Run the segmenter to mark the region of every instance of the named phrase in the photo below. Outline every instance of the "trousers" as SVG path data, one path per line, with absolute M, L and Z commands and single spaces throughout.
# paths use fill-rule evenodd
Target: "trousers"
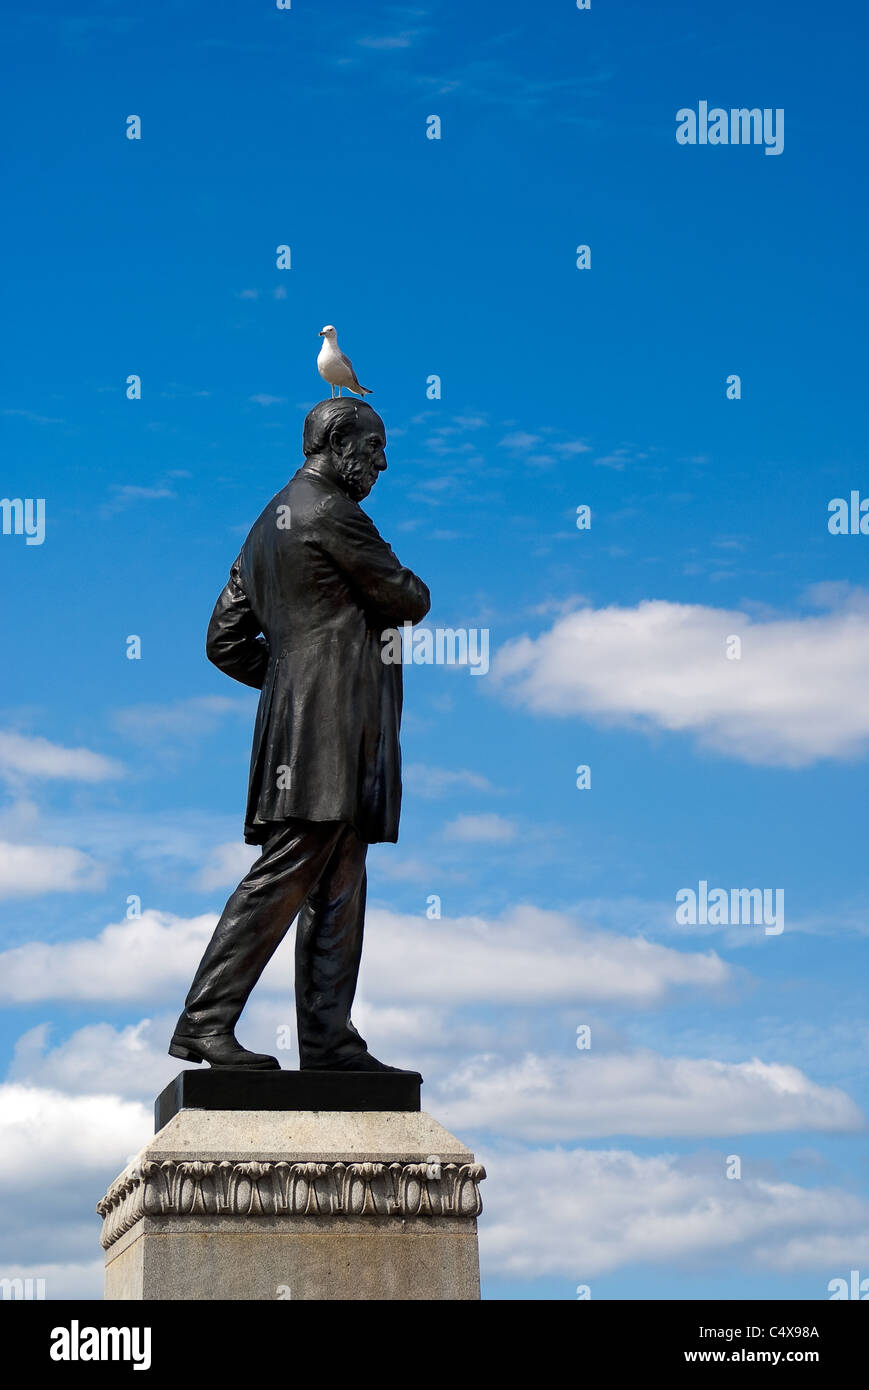
M 361 959 L 367 882 L 365 861 L 368 847 L 352 826 L 344 822 L 312 822 L 295 818 L 279 825 L 265 842 L 261 854 L 228 901 L 196 973 L 176 1031 L 197 1036 L 233 1032 L 249 996 L 270 959 L 298 915 L 295 949 L 295 986 L 298 1042 L 301 1068 L 324 1068 L 368 1050 L 350 1019 Z

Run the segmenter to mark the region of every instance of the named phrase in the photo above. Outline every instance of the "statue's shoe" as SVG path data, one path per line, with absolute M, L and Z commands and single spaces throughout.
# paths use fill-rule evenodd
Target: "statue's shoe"
M 304 1066 L 300 1070 L 343 1071 L 375 1073 L 376 1072 L 386 1072 L 404 1075 L 419 1076 L 420 1074 L 413 1070 L 404 1069 L 384 1064 L 371 1054 L 365 1051 L 338 1062 L 312 1066 Z
M 192 1062 L 207 1062 L 214 1068 L 259 1069 L 281 1069 L 277 1059 L 269 1055 L 250 1052 L 240 1045 L 233 1034 L 221 1034 L 196 1037 L 174 1033 L 168 1050 L 170 1056 Z

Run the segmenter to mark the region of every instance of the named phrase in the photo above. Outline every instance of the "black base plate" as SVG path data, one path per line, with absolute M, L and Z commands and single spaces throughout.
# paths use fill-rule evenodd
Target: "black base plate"
M 206 1067 L 201 1070 L 182 1070 L 155 1101 L 155 1133 L 182 1109 L 309 1111 L 419 1111 L 422 1076 L 417 1073 L 270 1070 L 266 1071 Z

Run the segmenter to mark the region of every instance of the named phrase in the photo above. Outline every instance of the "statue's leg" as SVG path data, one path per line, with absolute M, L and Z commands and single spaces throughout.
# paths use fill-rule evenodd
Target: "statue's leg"
M 264 969 L 329 862 L 336 845 L 342 838 L 346 826 L 338 822 L 315 823 L 297 819 L 284 823 L 265 844 L 262 853 L 228 901 L 196 973 L 175 1032 L 189 1037 L 232 1033 L 249 996 Z
M 318 882 L 300 911 L 296 932 L 296 1004 L 300 1067 L 328 1068 L 367 1051 L 366 1044 L 351 1022 L 350 1015 L 358 978 L 362 949 L 367 880 L 365 864 L 367 845 L 348 824 Z

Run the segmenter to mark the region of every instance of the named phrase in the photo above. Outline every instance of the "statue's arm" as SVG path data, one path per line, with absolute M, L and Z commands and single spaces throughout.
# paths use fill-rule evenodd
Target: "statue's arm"
M 420 622 L 429 611 L 431 602 L 429 590 L 425 583 L 409 569 L 402 566 L 393 551 L 380 535 L 370 518 L 357 507 L 332 512 L 321 535 L 321 543 L 334 562 L 348 577 L 362 596 L 366 606 L 386 623 Z
M 241 582 L 238 561 L 231 568 L 229 581 L 217 601 L 208 628 L 206 640 L 206 652 L 208 659 L 226 674 L 243 683 L 258 689 L 262 687 L 269 659 L 268 643 L 261 633 L 261 625 L 253 613 Z

